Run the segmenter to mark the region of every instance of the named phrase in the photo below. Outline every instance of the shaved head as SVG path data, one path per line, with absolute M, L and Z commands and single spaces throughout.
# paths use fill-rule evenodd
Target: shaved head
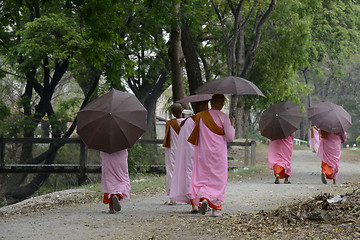
M 221 110 L 224 105 L 225 101 L 225 96 L 222 94 L 214 94 L 211 100 L 211 103 L 212 109 Z
M 206 101 L 195 102 L 195 113 L 199 113 L 200 112 L 208 109 L 208 104 L 209 100 L 204 100 Z
M 174 103 L 171 108 L 172 114 L 177 118 L 181 118 L 182 116 L 182 111 L 183 109 L 181 104 L 179 103 Z

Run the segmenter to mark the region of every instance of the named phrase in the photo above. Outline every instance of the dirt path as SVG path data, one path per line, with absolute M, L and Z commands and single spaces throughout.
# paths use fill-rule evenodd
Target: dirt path
M 124 202 L 122 212 L 110 215 L 106 213 L 108 207 L 100 203 L 94 203 L 84 204 L 77 207 L 63 207 L 52 210 L 35 213 L 24 216 L 18 215 L 0 218 L 0 239 L 138 239 L 208 239 L 217 234 L 206 223 L 211 220 L 210 214 L 204 215 L 193 215 L 189 213 L 190 207 L 184 204 L 179 204 L 172 206 L 162 204 L 168 199 L 164 193 L 147 197 L 135 197 Z M 349 190 L 348 182 L 357 181 L 360 170 L 360 161 L 341 162 L 337 186 L 330 184 L 325 185 L 320 182 L 320 163 L 315 154 L 309 151 L 293 151 L 293 163 L 291 180 L 292 184 L 288 185 L 283 184 L 277 185 L 273 184 L 274 178 L 270 170 L 240 182 L 228 182 L 223 210 L 224 216 L 240 213 L 244 214 L 257 212 L 261 210 L 273 210 L 283 205 L 288 205 L 295 201 L 303 200 L 315 195 L 326 192 L 334 194 L 340 194 Z M 204 229 L 198 231 L 189 227 L 200 223 L 206 230 L 204 235 Z

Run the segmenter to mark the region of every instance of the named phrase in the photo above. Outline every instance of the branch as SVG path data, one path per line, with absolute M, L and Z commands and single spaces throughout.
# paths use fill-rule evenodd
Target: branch
M 215 2 L 215 1 L 212 0 L 212 5 L 213 3 L 214 9 L 215 11 L 218 16 L 219 20 L 221 24 L 223 35 L 224 39 L 226 43 L 226 45 L 229 40 L 226 33 L 225 28 L 224 21 L 219 9 L 219 8 Z
M 242 73 L 241 72 L 241 76 L 245 77 L 247 75 L 251 68 L 253 64 L 256 52 L 258 50 L 260 41 L 261 33 L 262 28 L 264 24 L 269 18 L 275 7 L 277 0 L 272 0 L 269 7 L 266 12 L 261 19 L 256 27 L 255 32 L 255 36 L 251 46 L 247 54 L 246 55 L 246 61 L 244 69 Z
M 1 71 L 7 74 L 20 78 L 27 80 L 31 80 L 26 77 L 18 75 L 14 73 L 12 73 L 2 69 L 0 69 L 0 71 Z
M 38 164 L 51 157 L 52 153 L 53 154 L 65 144 L 66 143 L 57 143 L 59 144 L 55 144 L 48 149 L 47 151 L 36 157 L 29 162 Z M 94 81 L 91 87 L 86 95 L 80 108 L 80 110 L 84 107 L 86 106 L 89 101 L 90 98 L 95 91 L 99 81 L 100 77 L 99 75 Z M 73 121 L 70 127 L 65 133 L 62 138 L 65 139 L 65 138 L 69 138 L 74 131 L 76 127 L 77 123 L 77 116 Z
M 261 35 L 261 31 L 264 24 L 269 18 L 275 7 L 276 3 L 277 0 L 272 0 L 270 5 L 268 9 L 261 19 L 259 23 L 256 28 L 256 32 L 255 39 L 253 42 L 253 46 L 252 47 L 251 52 L 253 52 L 257 50 L 259 45 Z

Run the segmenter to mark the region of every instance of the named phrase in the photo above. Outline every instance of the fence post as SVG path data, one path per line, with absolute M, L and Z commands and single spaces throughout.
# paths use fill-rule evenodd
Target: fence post
M 86 168 L 87 152 L 87 148 L 85 144 L 81 139 L 80 142 L 80 164 L 79 162 L 80 168 L 80 172 L 78 178 L 79 182 L 78 180 L 79 185 L 83 185 L 85 183 L 86 179 Z
M 249 166 L 249 142 L 247 138 L 245 141 L 245 157 L 244 166 Z
M 3 134 L 1 134 L 0 139 L 0 150 L 1 148 L 0 153 L 0 168 L 3 169 L 4 169 L 5 165 L 5 158 L 4 160 L 5 154 L 5 144 Z
M 257 141 L 253 140 L 251 142 L 251 166 L 255 166 L 255 152 L 256 142 Z

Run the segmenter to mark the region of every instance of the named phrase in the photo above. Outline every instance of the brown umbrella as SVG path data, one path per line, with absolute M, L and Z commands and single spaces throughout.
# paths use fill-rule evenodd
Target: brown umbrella
M 191 95 L 181 99 L 176 102 L 182 103 L 191 102 L 200 102 L 202 101 L 209 100 L 211 99 L 213 94 L 198 94 L 194 95 Z
M 340 106 L 330 102 L 320 102 L 312 105 L 308 110 L 308 118 L 319 128 L 330 133 L 338 133 L 345 132 L 352 124 L 351 117 L 349 113 Z
M 209 82 L 200 87 L 196 90 L 196 94 L 220 94 L 243 95 L 259 95 L 265 97 L 263 93 L 261 91 L 256 85 L 249 81 L 245 79 L 239 77 L 233 76 L 227 76 L 229 77 L 220 78 Z
M 94 149 L 112 154 L 111 153 L 132 147 L 133 145 L 141 136 L 146 130 L 146 119 L 147 111 L 139 101 L 133 94 L 122 92 L 114 89 L 109 92 L 99 97 L 78 112 L 78 119 L 77 132 L 88 147 Z
M 260 119 L 259 126 L 261 133 L 261 135 L 266 137 L 272 140 L 283 139 L 289 136 L 299 128 L 303 116 L 300 109 L 300 106 L 296 104 L 289 101 L 284 102 L 280 102 L 276 103 L 266 110 L 263 113 Z

